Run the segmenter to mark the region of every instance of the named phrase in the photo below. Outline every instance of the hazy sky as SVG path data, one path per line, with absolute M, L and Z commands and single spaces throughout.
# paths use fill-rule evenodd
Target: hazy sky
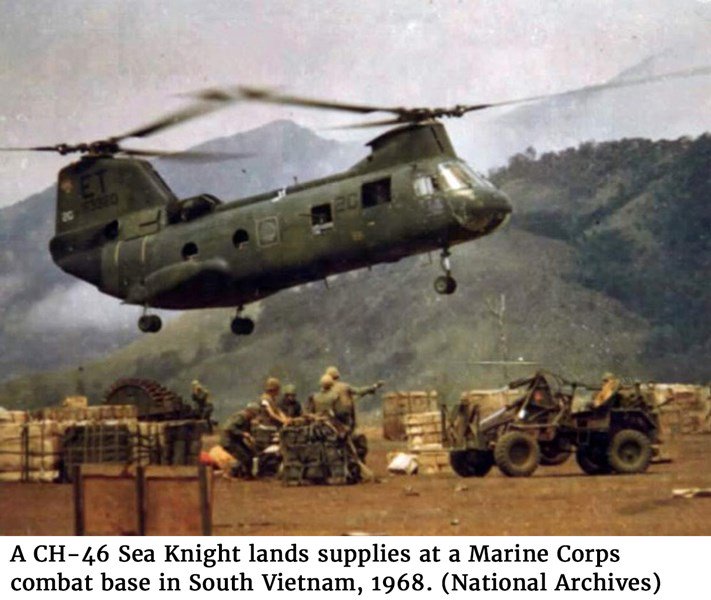
M 466 1 L 422 0 L 199 1 L 93 0 L 0 0 L 0 146 L 30 145 L 88 141 L 129 130 L 184 102 L 176 94 L 212 85 L 242 83 L 276 86 L 293 92 L 346 100 L 398 105 L 442 105 L 502 99 L 563 90 L 605 80 L 648 57 L 670 49 L 683 53 L 686 47 L 711 49 L 711 0 L 589 0 L 476 0 Z M 312 128 L 348 122 L 348 115 L 241 104 L 145 142 L 145 146 L 179 149 L 286 116 Z M 22 154 L 0 156 L 0 206 L 9 204 L 49 185 L 67 157 Z M 470 116 L 464 128 L 487 116 Z M 371 133 L 357 133 L 365 143 Z

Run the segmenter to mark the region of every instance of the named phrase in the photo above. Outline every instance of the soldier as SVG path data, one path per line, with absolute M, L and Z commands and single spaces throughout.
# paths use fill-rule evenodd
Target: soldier
M 277 407 L 288 417 L 291 418 L 300 417 L 302 414 L 302 409 L 301 405 L 297 399 L 296 388 L 293 384 L 289 384 L 283 387 L 283 395 Z
M 198 379 L 193 380 L 191 385 L 192 389 L 191 393 L 191 397 L 197 408 L 198 418 L 203 419 L 207 421 L 211 431 L 212 425 L 211 416 L 215 406 L 209 401 L 210 397 L 210 393 L 208 389 L 201 384 Z
M 334 382 L 333 388 L 338 395 L 338 401 L 335 411 L 336 418 L 352 433 L 356 427 L 356 422 L 355 399 L 370 394 L 374 394 L 378 389 L 384 385 L 384 382 L 379 381 L 372 385 L 358 388 L 340 380 L 340 373 L 337 367 L 331 366 L 326 371 L 326 375 L 330 376 Z
M 262 416 L 265 423 L 279 427 L 289 423 L 289 417 L 282 412 L 278 406 L 279 402 L 278 399 L 281 386 L 280 381 L 274 377 L 268 377 L 265 383 L 264 392 L 260 398 L 260 405 L 262 409 Z
M 602 382 L 602 386 L 600 390 L 593 400 L 593 407 L 598 407 L 603 405 L 619 391 L 621 384 L 619 380 L 610 372 L 603 373 Z
M 255 403 L 250 403 L 247 407 L 235 413 L 227 419 L 223 427 L 221 439 L 221 445 L 238 460 L 230 475 L 237 477 L 252 477 L 254 459 L 257 455 L 257 448 L 252 433 L 252 425 L 260 414 L 260 407 Z
M 334 388 L 334 381 L 332 377 L 326 374 L 321 377 L 320 382 L 320 391 L 310 396 L 307 403 L 307 412 L 321 416 L 335 417 L 337 405 L 339 398 L 338 394 Z

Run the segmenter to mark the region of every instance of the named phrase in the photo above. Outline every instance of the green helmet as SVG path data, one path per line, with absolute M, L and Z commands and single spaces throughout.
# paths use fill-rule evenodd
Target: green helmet
M 296 395 L 297 391 L 295 385 L 291 384 L 288 384 L 283 387 L 283 393 L 285 396 L 288 395 Z
M 613 373 L 609 372 L 605 372 L 602 377 L 602 381 L 607 381 L 615 379 L 615 377 Z

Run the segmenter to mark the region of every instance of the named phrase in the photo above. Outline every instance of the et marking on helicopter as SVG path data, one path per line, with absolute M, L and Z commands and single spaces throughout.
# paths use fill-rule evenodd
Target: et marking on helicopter
M 159 332 L 162 320 L 148 312 L 150 308 L 183 309 L 237 307 L 237 313 L 230 326 L 236 335 L 252 334 L 254 321 L 241 316 L 243 306 L 294 286 L 326 278 L 332 275 L 439 249 L 443 274 L 435 279 L 434 288 L 438 294 L 452 294 L 457 287 L 449 260 L 451 247 L 492 233 L 506 221 L 513 209 L 507 196 L 457 156 L 441 119 L 462 116 L 472 112 L 580 93 L 709 74 L 711 69 L 704 67 L 639 79 L 615 81 L 559 93 L 507 101 L 440 108 L 409 108 L 360 105 L 298 97 L 250 87 L 211 89 L 192 94 L 191 105 L 123 135 L 87 143 L 0 149 L 6 151 L 31 151 L 81 154 L 79 160 L 64 167 L 58 175 L 55 234 L 49 245 L 53 261 L 64 271 L 129 304 L 145 307 L 137 325 L 144 332 Z M 145 157 L 162 156 L 175 159 L 234 160 L 251 155 L 189 152 L 177 154 L 126 148 L 121 143 L 128 138 L 143 138 L 242 100 L 363 114 L 386 113 L 389 117 L 349 127 L 392 127 L 368 143 L 371 153 L 349 169 L 324 178 L 224 203 L 209 193 L 179 200 Z

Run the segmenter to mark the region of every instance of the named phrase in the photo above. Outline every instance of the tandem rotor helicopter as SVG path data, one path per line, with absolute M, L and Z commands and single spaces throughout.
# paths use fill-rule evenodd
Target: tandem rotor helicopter
M 118 136 L 92 142 L 0 150 L 79 153 L 79 160 L 63 168 L 58 175 L 55 234 L 49 245 L 52 259 L 64 271 L 96 286 L 100 291 L 145 309 L 137 324 L 142 332 L 159 332 L 161 317 L 149 313 L 151 308 L 180 309 L 236 307 L 237 313 L 230 325 L 236 335 L 252 334 L 255 322 L 241 315 L 244 306 L 282 290 L 337 274 L 422 253 L 440 250 L 442 273 L 433 284 L 438 294 L 452 294 L 457 287 L 449 261 L 451 247 L 487 235 L 505 223 L 512 210 L 508 197 L 458 157 L 440 119 L 463 116 L 471 112 L 579 93 L 709 73 L 711 69 L 694 69 L 641 79 L 616 81 L 560 93 L 507 101 L 440 108 L 405 108 L 361 105 L 310 99 L 246 87 L 203 90 L 192 95 L 192 104 L 148 125 Z M 348 170 L 330 176 L 226 203 L 207 193 L 179 200 L 145 157 L 171 155 L 165 152 L 128 149 L 121 144 L 128 138 L 143 138 L 238 101 L 254 101 L 363 114 L 388 113 L 389 118 L 351 125 L 355 127 L 392 127 L 368 143 L 372 152 Z M 249 155 L 186 153 L 180 157 L 235 159 Z

